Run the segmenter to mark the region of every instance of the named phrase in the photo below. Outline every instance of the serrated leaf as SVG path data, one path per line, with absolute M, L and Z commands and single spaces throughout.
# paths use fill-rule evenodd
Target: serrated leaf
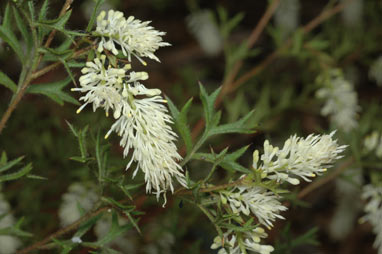
M 221 87 L 220 87 L 214 91 L 211 95 L 208 95 L 208 94 L 201 83 L 199 83 L 200 91 L 200 98 L 202 102 L 203 106 L 204 113 L 206 124 L 206 129 L 210 129 L 209 128 L 211 125 L 211 123 L 215 115 L 214 106 L 216 99 L 219 93 L 220 93 Z
M 85 222 L 80 225 L 77 231 L 74 235 L 74 237 L 79 237 L 81 238 L 85 233 L 89 231 L 92 227 L 103 215 L 102 213 L 96 216 L 91 218 Z
M 49 5 L 49 0 L 45 0 L 42 5 L 40 9 L 38 20 L 40 22 L 44 21 L 47 17 L 47 13 Z
M 50 180 L 46 177 L 45 177 L 37 175 L 31 174 L 26 175 L 27 178 L 38 180 Z
M 0 182 L 11 181 L 11 180 L 15 180 L 22 177 L 23 176 L 29 173 L 32 169 L 32 165 L 33 164 L 29 163 L 20 170 L 14 173 L 0 175 Z
M 42 94 L 47 96 L 59 104 L 62 105 L 66 102 L 73 103 L 71 104 L 79 105 L 78 101 L 66 93 L 62 91 L 63 88 L 71 82 L 70 78 L 66 78 L 66 79 L 59 81 L 50 83 L 38 84 L 34 84 L 29 86 L 27 90 L 28 93 L 38 94 Z
M 128 224 L 121 226 L 118 223 L 118 217 L 114 210 L 112 214 L 112 215 L 112 224 L 110 229 L 106 236 L 96 242 L 95 244 L 101 246 L 108 243 L 113 240 L 117 237 L 132 228 L 130 224 Z
M 97 0 L 94 8 L 90 19 L 88 25 L 86 29 L 86 33 L 87 31 L 88 33 L 92 30 L 94 23 L 95 22 L 98 11 L 99 8 L 102 3 L 103 5 L 104 0 Z
M 21 161 L 23 160 L 24 156 L 22 156 L 18 157 L 18 158 L 11 161 L 0 167 L 0 172 L 3 172 L 11 168 L 16 165 Z
M 9 78 L 6 74 L 1 71 L 0 72 L 0 84 L 1 84 L 10 89 L 11 90 L 13 91 L 11 92 L 16 92 L 17 90 L 17 86 L 15 82 Z
M 251 110 L 247 115 L 235 122 L 222 125 L 216 127 L 212 127 L 208 134 L 213 135 L 223 134 L 234 133 L 245 133 L 250 134 L 248 133 L 253 133 L 254 131 L 251 127 L 247 127 L 245 123 L 246 123 L 249 118 L 253 115 L 254 111 L 255 110 Z
M 21 33 L 23 38 L 26 43 L 29 52 L 33 45 L 33 41 L 32 36 L 29 32 L 25 23 L 23 19 L 20 15 L 16 7 L 14 6 L 12 6 L 13 11 L 17 26 Z
M 0 36 L 13 50 L 21 61 L 25 60 L 24 59 L 23 52 L 21 47 L 17 38 L 14 34 L 11 29 L 8 29 L 3 26 L 0 26 Z
M 245 173 L 250 173 L 250 170 L 242 166 L 236 162 L 237 159 L 242 156 L 249 146 L 245 146 L 237 150 L 232 153 L 229 153 L 225 154 L 221 161 L 217 164 L 219 165 L 223 168 L 230 171 L 237 171 Z M 212 163 L 216 163 L 216 156 L 210 153 L 195 153 L 193 157 L 195 159 L 205 161 Z
M 191 132 L 188 123 L 187 114 L 189 110 L 192 103 L 193 98 L 190 98 L 183 107 L 180 113 L 173 103 L 170 99 L 170 98 L 166 97 L 170 110 L 175 122 L 175 126 L 180 134 L 183 140 L 186 147 L 187 152 L 190 152 L 193 146 L 192 141 Z

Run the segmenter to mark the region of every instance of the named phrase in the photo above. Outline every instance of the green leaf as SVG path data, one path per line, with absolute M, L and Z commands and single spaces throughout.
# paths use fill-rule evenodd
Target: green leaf
M 50 180 L 47 178 L 42 176 L 31 174 L 26 175 L 27 178 L 38 180 Z
M 188 123 L 187 114 L 189 111 L 193 98 L 190 98 L 183 107 L 180 113 L 178 110 L 171 100 L 166 96 L 170 110 L 175 122 L 175 125 L 183 140 L 185 144 L 187 152 L 190 152 L 192 148 L 192 141 L 191 132 Z
M 13 50 L 21 61 L 23 61 L 24 60 L 23 51 L 16 36 L 14 34 L 11 29 L 8 29 L 3 26 L 0 26 L 0 36 L 5 42 L 9 44 L 9 45 Z
M 12 29 L 12 19 L 11 14 L 10 5 L 11 4 L 7 3 L 4 13 L 2 26 L 7 29 L 10 30 Z
M 39 28 L 43 29 L 52 30 L 56 30 L 61 32 L 66 36 L 70 38 L 72 37 L 70 36 L 83 36 L 87 34 L 85 34 L 73 31 L 67 30 L 66 31 L 65 26 L 72 13 L 72 10 L 69 10 L 63 15 L 62 16 L 52 20 L 42 20 L 35 23 Z
M 15 92 L 17 91 L 17 87 L 16 83 L 12 80 L 4 73 L 0 71 L 0 84 L 1 84 L 10 89 L 11 90 L 13 91 L 11 92 Z
M 23 51 L 19 42 L 19 41 L 15 35 L 12 30 L 12 18 L 10 5 L 9 2 L 6 6 L 2 25 L 0 27 L 0 37 L 7 43 L 8 43 L 13 50 L 22 62 L 23 62 L 24 58 L 23 55 Z
M 45 0 L 42 5 L 40 9 L 38 20 L 39 22 L 43 22 L 47 17 L 47 13 L 49 5 L 49 0 Z
M 220 93 L 221 87 L 220 87 L 214 91 L 211 95 L 208 95 L 204 87 L 201 83 L 199 83 L 200 91 L 200 98 L 202 102 L 203 106 L 204 113 L 206 124 L 206 129 L 210 129 L 209 128 L 211 125 L 211 123 L 215 115 L 214 106 L 216 99 L 219 93 Z
M 101 4 L 103 4 L 104 0 L 97 0 L 91 16 L 90 20 L 86 29 L 86 33 L 87 31 L 88 33 L 92 30 L 94 23 L 96 19 L 97 13 L 98 15 L 98 10 Z
M 25 175 L 29 173 L 32 169 L 32 165 L 33 164 L 29 163 L 20 170 L 14 173 L 6 174 L 4 175 L 0 175 L 0 182 L 9 181 L 14 180 L 20 178 Z
M 242 166 L 238 163 L 236 161 L 238 158 L 242 156 L 249 146 L 246 146 L 239 149 L 232 153 L 224 154 L 223 158 L 218 161 L 217 162 L 217 158 L 214 154 L 208 153 L 195 153 L 193 157 L 193 159 L 195 159 L 205 161 L 212 163 L 214 163 L 218 162 L 218 165 L 227 170 L 231 171 L 237 171 L 245 173 L 250 173 L 250 170 Z
M 222 125 L 216 127 L 212 127 L 209 133 L 210 136 L 214 135 L 232 133 L 245 133 L 249 134 L 250 133 L 254 133 L 254 132 L 253 128 L 249 127 L 247 127 L 245 123 L 247 122 L 249 118 L 253 115 L 254 111 L 255 110 L 251 110 L 247 115 L 235 122 Z
M 63 88 L 71 82 L 70 78 L 66 78 L 66 79 L 59 81 L 50 83 L 38 84 L 34 84 L 28 87 L 27 92 L 30 93 L 37 94 L 41 94 L 45 95 L 53 100 L 59 104 L 62 105 L 66 102 L 73 103 L 71 104 L 79 105 L 78 101 L 66 93 L 62 91 Z
M 27 27 L 23 19 L 20 15 L 16 7 L 14 6 L 12 6 L 13 11 L 17 26 L 18 27 L 27 46 L 28 52 L 30 51 L 33 45 L 33 40 L 31 35 L 28 31 Z
M 18 157 L 18 158 L 11 161 L 0 167 L 0 172 L 3 172 L 11 168 L 16 165 L 21 161 L 23 160 L 24 156 L 22 156 Z
M 129 224 L 128 224 L 121 226 L 118 223 L 118 217 L 115 211 L 113 211 L 112 216 L 112 223 L 110 231 L 108 232 L 106 236 L 99 240 L 94 244 L 101 246 L 102 246 L 117 238 L 120 235 L 126 232 L 130 229 L 131 229 L 131 225 Z

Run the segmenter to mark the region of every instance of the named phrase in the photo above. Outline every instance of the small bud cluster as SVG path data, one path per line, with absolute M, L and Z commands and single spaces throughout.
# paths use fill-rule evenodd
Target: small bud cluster
M 325 99 L 325 104 L 320 113 L 324 116 L 329 116 L 330 120 L 333 124 L 344 132 L 348 132 L 352 130 L 358 126 L 357 118 L 357 114 L 360 110 L 358 103 L 357 97 L 357 93 L 355 92 L 352 84 L 346 80 L 344 78 L 342 74 L 339 70 L 333 70 L 328 73 L 325 73 L 317 78 L 318 83 L 323 86 L 316 93 L 317 97 L 321 99 Z
M 382 86 L 382 56 L 380 56 L 372 65 L 369 71 L 369 77 L 374 80 L 375 80 L 378 86 Z
M 364 145 L 365 153 L 375 152 L 375 154 L 378 158 L 382 158 L 382 133 L 381 133 L 377 131 L 373 131 L 370 135 L 366 136 L 364 140 Z
M 2 194 L 0 194 L 0 230 L 13 226 L 15 224 L 15 220 L 12 214 L 10 214 L 10 206 L 8 202 L 4 199 Z M 17 249 L 21 244 L 20 240 L 17 237 L 9 235 L 0 235 L 0 254 L 11 254 L 15 253 Z
M 111 10 L 107 13 L 102 10 L 97 19 L 97 27 L 93 35 L 100 37 L 100 41 L 97 48 L 97 57 L 91 61 L 87 62 L 80 78 L 80 87 L 71 89 L 75 91 L 79 91 L 86 94 L 79 99 L 85 102 L 77 111 L 78 114 L 87 104 L 93 104 L 93 112 L 98 108 L 104 108 L 107 117 L 111 111 L 116 121 L 106 135 L 106 139 L 114 130 L 121 138 L 120 144 L 124 149 L 124 157 L 131 155 L 131 159 L 128 163 L 126 169 L 130 168 L 133 162 L 137 163 L 133 176 L 135 176 L 139 168 L 145 173 L 146 191 L 150 194 L 153 189 L 158 197 L 169 189 L 174 190 L 171 177 L 176 177 L 179 183 L 186 186 L 182 169 L 177 162 L 181 159 L 175 144 L 177 137 L 169 125 L 172 121 L 167 109 L 164 105 L 167 101 L 163 99 L 159 89 L 148 89 L 140 82 L 148 79 L 148 74 L 144 72 L 136 72 L 132 70 L 131 64 L 125 64 L 121 66 L 118 62 L 109 60 L 116 57 L 121 49 L 123 55 L 131 62 L 131 55 L 135 56 L 142 64 L 147 65 L 141 58 L 146 57 L 158 61 L 160 60 L 153 54 L 159 47 L 171 45 L 162 41 L 161 36 L 166 33 L 157 31 L 152 27 L 147 25 L 151 22 L 142 22 L 133 17 L 125 18 L 122 12 Z
M 280 1 L 280 3 L 276 10 L 274 18 L 276 26 L 280 29 L 281 34 L 281 38 L 284 39 L 297 29 L 299 22 L 300 0 L 282 0 L 284 1 Z
M 74 183 L 69 186 L 68 192 L 63 195 L 62 198 L 63 199 L 59 209 L 58 214 L 62 226 L 66 226 L 71 224 L 80 218 L 82 215 L 81 211 L 87 212 L 91 210 L 99 198 L 95 191 L 93 187 L 88 187 L 80 183 Z
M 378 254 L 382 254 L 382 196 L 382 186 L 376 186 L 369 184 L 370 185 L 365 185 L 363 189 L 362 198 L 367 201 L 367 203 L 364 208 L 366 215 L 361 218 L 361 223 L 366 221 L 370 223 L 373 227 L 373 232 L 377 235 L 374 243 L 374 247 L 378 250 Z

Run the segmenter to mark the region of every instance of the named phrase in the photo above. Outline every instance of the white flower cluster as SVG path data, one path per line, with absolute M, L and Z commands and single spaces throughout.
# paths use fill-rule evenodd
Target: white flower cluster
M 257 227 L 251 231 L 244 232 L 240 235 L 236 235 L 229 231 L 223 234 L 223 239 L 219 236 L 215 237 L 213 244 L 211 245 L 211 249 L 216 249 L 220 248 L 217 254 L 241 254 L 248 253 L 242 251 L 243 247 L 246 251 L 251 251 L 260 254 L 270 254 L 274 250 L 273 246 L 269 245 L 264 245 L 260 244 L 261 238 L 265 238 L 268 236 L 265 232 L 261 227 Z
M 280 3 L 276 10 L 275 15 L 274 17 L 276 26 L 281 30 L 281 37 L 284 39 L 292 33 L 298 27 L 299 23 L 300 0 L 282 0 L 284 1 L 280 1 Z
M 171 44 L 162 41 L 162 36 L 166 33 L 155 30 L 153 27 L 149 26 L 150 21 L 143 22 L 131 16 L 126 19 L 121 11 L 109 10 L 106 17 L 106 12 L 102 11 L 97 18 L 97 28 L 93 35 L 101 36 L 101 41 L 98 46 L 98 51 L 101 52 L 105 49 L 110 51 L 115 55 L 119 54 L 116 45 L 117 43 L 122 51 L 123 55 L 127 56 L 129 61 L 131 61 L 131 55 L 135 56 L 139 61 L 146 65 L 146 64 L 141 57 L 147 57 L 159 62 L 159 59 L 153 54 L 159 47 L 168 46 Z
M 2 229 L 13 226 L 15 224 L 15 220 L 12 214 L 10 214 L 10 207 L 9 203 L 5 200 L 2 194 L 0 194 L 0 229 Z M 17 249 L 21 244 L 20 240 L 17 237 L 9 235 L 0 235 L 0 254 L 11 254 L 15 253 Z
M 283 206 L 279 200 L 279 197 L 272 192 L 268 191 L 262 187 L 238 186 L 229 191 L 220 192 L 222 203 L 228 203 L 234 213 L 242 213 L 248 216 L 251 213 L 256 216 L 261 224 L 269 228 L 273 226 L 272 222 L 276 220 L 276 218 L 284 219 L 285 218 L 278 214 L 282 211 L 287 210 L 287 207 Z
M 364 186 L 362 196 L 363 199 L 368 201 L 364 209 L 366 215 L 361 218 L 361 222 L 368 221 L 373 227 L 373 232 L 377 235 L 374 243 L 374 247 L 378 250 L 378 254 L 382 254 L 382 197 L 382 186 L 374 186 L 370 184 Z
M 194 36 L 205 53 L 210 56 L 214 56 L 218 54 L 222 51 L 223 45 L 223 40 L 218 27 L 214 22 L 211 11 L 205 10 L 201 10 L 191 14 L 187 19 L 187 24 L 189 29 Z
M 326 101 L 324 106 L 321 110 L 321 114 L 324 116 L 329 116 L 331 121 L 339 128 L 345 132 L 348 132 L 357 127 L 358 125 L 356 118 L 357 118 L 357 113 L 361 110 L 358 104 L 357 95 L 351 83 L 344 79 L 342 75 L 336 69 L 329 74 L 329 79 L 326 79 L 323 87 L 318 90 L 316 94 L 318 98 L 327 100 Z M 321 79 L 320 77 L 317 79 Z
M 165 33 L 154 30 L 152 26 L 148 26 L 149 22 L 142 22 L 131 17 L 125 19 L 122 12 L 110 10 L 106 18 L 106 12 L 100 12 L 97 21 L 97 28 L 94 34 L 102 37 L 98 47 L 97 58 L 86 63 L 86 67 L 81 70 L 83 75 L 79 79 L 80 87 L 71 89 L 75 91 L 79 91 L 86 94 L 79 99 L 85 102 L 77 111 L 78 114 L 87 104 L 93 104 L 93 112 L 98 108 L 103 108 L 108 116 L 110 110 L 116 120 L 105 137 L 106 138 L 114 131 L 121 136 L 120 144 L 124 149 L 124 158 L 131 153 L 131 158 L 125 169 L 129 169 L 133 162 L 138 163 L 133 175 L 134 178 L 139 168 L 145 173 L 146 191 L 150 194 L 153 189 L 158 197 L 169 189 L 173 190 L 172 177 L 176 178 L 186 188 L 186 183 L 180 165 L 176 162 L 181 159 L 175 144 L 177 137 L 169 125 L 172 121 L 167 109 L 164 105 L 167 101 L 160 96 L 161 92 L 159 89 L 147 89 L 140 81 L 147 80 L 149 75 L 145 72 L 136 72 L 131 70 L 131 64 L 120 66 L 116 62 L 112 67 L 107 56 L 99 53 L 107 49 L 117 56 L 118 52 L 116 45 L 120 46 L 123 54 L 131 61 L 131 54 L 144 63 L 141 57 L 147 57 L 159 61 L 154 53 L 159 47 L 170 45 L 163 42 L 161 37 Z
M 369 77 L 374 80 L 375 80 L 378 86 L 382 86 L 382 56 L 380 56 L 372 65 L 369 71 Z
M 261 171 L 262 178 L 266 178 L 282 182 L 286 181 L 297 186 L 301 182 L 296 177 L 300 177 L 306 181 L 310 181 L 310 178 L 325 172 L 332 162 L 342 157 L 340 154 L 345 150 L 346 146 L 339 146 L 336 140 L 331 139 L 335 133 L 334 131 L 328 135 L 314 135 L 312 134 L 305 138 L 298 137 L 295 135 L 286 140 L 282 149 L 280 149 L 271 145 L 267 139 L 264 143 L 264 153 L 259 157 L 259 151 L 255 150 L 253 154 L 253 169 Z M 262 163 L 258 165 L 259 159 Z
M 99 197 L 96 193 L 92 187 L 86 187 L 80 183 L 74 183 L 68 187 L 68 192 L 63 195 L 61 204 L 58 213 L 62 226 L 66 226 L 71 224 L 77 220 L 82 216 L 81 210 L 87 212 L 91 210 L 99 198 Z
M 370 135 L 366 136 L 364 140 L 364 145 L 365 153 L 369 153 L 373 151 L 375 152 L 375 154 L 378 158 L 382 158 L 382 135 L 381 133 L 377 131 L 373 131 Z

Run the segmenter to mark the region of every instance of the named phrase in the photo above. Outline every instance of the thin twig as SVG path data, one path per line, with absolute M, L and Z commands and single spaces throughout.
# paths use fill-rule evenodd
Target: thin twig
M 232 71 L 232 74 L 228 74 L 227 78 L 223 84 L 224 89 L 225 93 L 222 96 L 218 103 L 215 104 L 216 108 L 220 105 L 222 98 L 227 94 L 235 91 L 239 86 L 247 81 L 259 73 L 272 63 L 279 55 L 283 51 L 292 45 L 292 40 L 290 37 L 282 46 L 269 55 L 259 64 L 244 74 L 238 79 L 235 82 L 233 77 L 235 77 L 240 68 L 242 63 L 235 65 Z M 347 0 L 349 1 L 344 2 L 333 7 L 333 8 L 322 11 L 321 13 L 302 28 L 305 34 L 311 31 L 325 21 L 334 15 L 340 12 L 351 0 Z M 200 119 L 196 124 L 192 131 L 192 137 L 195 139 L 201 132 L 204 126 L 204 120 Z M 267 9 L 270 10 L 271 6 Z M 182 152 L 185 149 L 181 149 Z M 265 13 L 263 17 L 264 19 Z
M 261 34 L 273 15 L 279 4 L 281 0 L 274 0 L 269 6 L 258 23 L 249 36 L 247 41 L 247 45 L 248 49 L 252 48 L 259 38 Z M 235 63 L 233 67 L 229 72 L 223 82 L 221 91 L 215 103 L 215 107 L 219 107 L 224 97 L 227 93 L 231 91 L 230 87 L 235 79 L 237 75 L 243 64 L 243 61 L 240 60 Z M 205 124 L 203 119 L 200 119 L 196 124 L 192 132 L 192 139 L 196 139 L 201 132 Z M 184 146 L 180 151 L 180 155 L 184 155 L 186 151 Z
M 300 191 L 297 196 L 300 200 L 306 196 L 310 193 L 323 185 L 324 185 L 338 177 L 342 172 L 352 164 L 354 163 L 354 158 L 350 157 L 334 170 L 332 173 L 325 176 L 310 184 L 301 191 Z
M 33 250 L 40 249 L 38 248 L 48 243 L 53 239 L 72 231 L 78 228 L 81 224 L 89 219 L 94 217 L 103 212 L 106 211 L 112 207 L 110 206 L 106 206 L 98 209 L 85 215 L 73 223 L 68 226 L 61 229 L 53 233 L 42 240 L 31 245 L 17 252 L 16 254 L 24 254 L 28 253 Z
M 284 45 L 275 51 L 270 55 L 262 62 L 244 74 L 237 80 L 233 83 L 230 91 L 227 92 L 232 92 L 236 90 L 240 85 L 244 83 L 257 74 L 270 64 L 276 59 L 279 54 L 292 45 L 292 38 L 289 38 L 284 44 Z M 339 4 L 330 9 L 322 11 L 317 17 L 312 20 L 302 28 L 303 33 L 306 34 L 310 32 L 326 20 L 338 13 L 346 6 L 347 2 L 346 2 Z
M 27 76 L 25 80 L 18 91 L 17 92 L 14 98 L 9 105 L 7 109 L 3 115 L 0 121 L 0 134 L 1 134 L 8 120 L 12 113 L 15 109 L 25 93 L 27 88 L 30 84 L 30 83 L 33 79 L 32 78 L 34 70 L 31 70 Z M 65 14 L 68 9 L 69 9 L 71 4 L 74 0 L 66 0 L 60 12 L 59 17 L 60 17 Z M 49 47 L 53 39 L 56 32 L 55 30 L 52 30 L 48 37 L 47 41 L 45 42 L 44 47 Z M 36 61 L 32 67 L 34 69 L 38 68 L 43 56 L 42 52 L 38 57 L 37 61 Z

